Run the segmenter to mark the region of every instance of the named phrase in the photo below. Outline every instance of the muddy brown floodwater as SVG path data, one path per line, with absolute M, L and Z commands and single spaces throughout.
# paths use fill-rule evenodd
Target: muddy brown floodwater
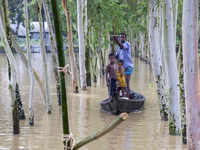
M 26 116 L 26 120 L 20 120 L 20 135 L 13 135 L 12 128 L 11 101 L 8 89 L 7 59 L 5 54 L 0 54 L 0 149 L 7 149 L 16 150 L 20 149 L 41 150 L 63 150 L 62 137 L 62 127 L 61 108 L 58 106 L 56 94 L 54 73 L 52 68 L 51 55 L 47 54 L 48 71 L 50 87 L 50 98 L 53 110 L 51 115 L 47 113 L 37 85 L 35 86 L 34 97 L 34 126 L 29 126 L 28 115 L 29 114 L 28 107 L 29 100 L 30 80 L 28 72 L 18 55 L 15 56 L 18 73 L 18 81 L 22 100 Z M 186 146 L 182 144 L 181 136 L 169 136 L 168 123 L 160 120 L 158 101 L 155 88 L 153 73 L 150 66 L 136 58 L 132 58 L 135 66 L 131 79 L 131 89 L 146 96 L 146 101 L 144 107 L 141 111 L 130 113 L 128 119 L 120 124 L 118 127 L 101 138 L 90 143 L 81 148 L 83 150 L 161 150 L 185 150 Z M 97 83 L 92 82 L 92 86 L 86 91 L 81 91 L 77 95 L 72 92 L 71 76 L 68 76 L 68 94 L 67 94 L 69 118 L 70 129 L 76 141 L 77 142 L 90 135 L 100 130 L 113 121 L 117 116 L 109 114 L 101 110 L 99 103 L 108 97 L 105 79 L 98 77 Z M 40 53 L 33 53 L 32 57 L 34 68 L 39 75 L 43 80 L 42 63 L 42 57 Z

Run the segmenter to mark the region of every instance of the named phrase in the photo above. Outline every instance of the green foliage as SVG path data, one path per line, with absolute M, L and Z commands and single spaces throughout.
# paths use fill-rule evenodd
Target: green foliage
M 183 6 L 183 0 L 179 0 L 178 2 L 178 6 L 177 19 L 177 23 L 176 38 L 176 43 L 179 44 L 181 43 L 182 31 L 182 20 Z
M 24 8 L 23 0 L 11 0 L 7 1 L 10 3 L 8 3 L 9 7 L 9 12 L 10 10 L 9 15 L 10 19 L 12 23 L 19 23 L 23 22 L 23 6 Z
M 28 12 L 29 16 L 28 16 L 29 18 L 29 22 L 35 21 L 39 21 L 38 14 L 38 7 L 37 0 L 28 0 Z

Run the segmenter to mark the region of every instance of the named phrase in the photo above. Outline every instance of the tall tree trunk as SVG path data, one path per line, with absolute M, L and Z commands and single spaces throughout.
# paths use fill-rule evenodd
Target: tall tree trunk
M 141 31 L 140 36 L 140 47 L 139 45 L 140 53 L 140 58 L 143 60 L 145 60 L 145 55 L 144 42 L 144 35 Z
M 59 78 L 60 78 L 57 69 L 58 71 L 57 67 L 58 69 L 58 62 L 56 54 L 57 49 L 56 48 L 56 43 L 55 43 L 53 31 L 52 24 L 49 11 L 46 3 L 46 0 L 43 0 L 43 6 L 47 22 L 49 30 L 49 34 L 51 49 L 52 62 L 53 66 L 54 73 L 56 81 L 56 85 L 57 95 L 58 105 L 61 105 L 60 90 L 60 85 Z
M 58 6 L 58 1 L 56 0 L 51 0 L 52 9 L 54 21 L 55 33 L 56 38 L 57 46 L 58 53 L 59 67 L 64 67 L 65 65 L 65 60 L 63 46 L 63 41 L 61 27 L 60 16 L 59 11 L 60 13 Z M 65 90 L 65 82 L 64 73 L 60 73 L 61 93 L 62 110 L 62 114 L 63 132 L 63 137 L 65 141 L 68 137 L 66 137 L 70 134 L 69 129 L 68 115 L 67 104 L 67 98 Z M 70 145 L 70 141 L 67 142 L 69 143 L 64 142 L 64 146 L 69 145 Z
M 20 90 L 15 88 L 17 88 L 16 84 L 17 85 L 15 71 L 16 71 L 14 67 L 16 66 L 10 66 L 13 64 L 10 64 L 12 60 L 11 59 L 13 58 L 9 58 L 8 54 L 7 53 L 8 66 L 8 72 L 9 80 L 10 82 L 14 82 L 13 85 L 15 82 L 15 86 L 12 85 L 12 83 L 9 85 L 10 87 L 12 103 L 12 108 L 13 126 L 13 132 L 14 134 L 18 134 L 20 133 L 19 122 L 19 108 L 18 103 L 16 98 L 18 98 L 18 100 L 21 100 L 20 95 L 19 93 L 16 93 L 17 89 L 18 91 Z M 12 56 L 9 56 L 14 58 L 12 54 L 12 48 L 13 50 L 12 43 L 10 36 L 11 36 L 10 29 L 9 17 L 8 10 L 8 1 L 4 0 L 2 1 L 4 12 L 3 10 L 4 16 L 4 23 L 5 35 L 6 35 L 4 40 L 7 40 L 2 44 L 4 44 L 4 48 L 7 49 L 7 51 L 9 51 L 8 47 L 6 48 L 6 42 L 8 42 L 10 50 Z M 3 28 L 3 24 L 2 22 L 2 26 Z M 11 74 L 14 73 L 14 75 Z M 6 52 L 8 53 L 10 52 Z M 15 96 L 14 95 L 15 92 Z M 23 112 L 23 109 L 22 110 Z
M 103 69 L 103 56 L 102 52 L 101 39 L 101 29 L 99 29 L 98 34 L 98 39 L 99 47 L 100 57 L 99 61 L 100 59 L 100 76 L 101 78 L 104 74 L 102 73 L 104 72 Z M 97 53 L 97 55 L 98 55 L 98 54 Z
M 169 109 L 169 114 L 168 112 L 169 118 L 168 116 L 169 122 L 169 133 L 172 135 L 179 135 L 181 130 L 181 124 L 180 107 L 179 98 L 180 94 L 179 93 L 180 91 L 178 85 L 179 84 L 177 67 L 176 56 L 174 41 L 174 30 L 173 25 L 172 6 L 172 1 L 165 0 L 164 3 L 165 6 L 166 4 L 166 18 L 164 31 L 165 43 L 165 52 L 164 50 L 166 68 L 168 75 L 168 79 L 169 91 L 168 95 Z
M 81 88 L 82 90 L 86 90 L 87 89 L 86 86 L 86 80 L 85 65 L 85 59 L 84 46 L 84 42 L 83 27 L 83 15 L 82 0 L 77 0 L 77 10 L 78 14 L 77 17 L 78 15 L 77 21 L 78 19 L 78 31 L 79 47 L 79 62 L 80 72 L 81 84 Z
M 174 33 L 174 37 L 175 41 L 174 39 L 175 45 L 175 49 L 176 47 L 176 33 L 177 19 L 178 5 L 178 0 L 172 0 L 173 2 L 173 21 Z
M 86 78 L 87 86 L 91 86 L 91 75 L 90 62 L 90 58 L 91 60 L 90 55 L 90 53 L 91 49 L 90 51 L 89 38 L 89 28 L 88 26 L 87 35 L 84 37 L 86 37 L 85 40 L 86 40 L 85 44 L 86 42 L 85 51 L 85 62 L 86 74 Z
M 182 140 L 185 145 L 187 142 L 186 126 L 186 112 L 185 97 L 185 93 L 184 78 L 184 73 L 183 62 L 183 58 L 182 43 L 180 46 L 180 55 L 179 60 L 180 64 L 179 68 L 180 67 L 179 71 L 180 70 L 179 74 L 180 88 L 180 96 L 181 112 L 181 120 L 182 136 Z
M 90 44 L 90 46 L 92 49 L 94 56 L 95 56 L 94 61 L 93 63 L 92 57 L 90 61 L 91 61 L 92 74 L 92 78 L 94 82 L 97 82 L 96 67 L 98 65 L 94 65 L 97 64 L 97 61 L 100 62 L 96 59 L 98 59 L 96 51 L 94 45 L 94 27 L 92 23 L 92 44 Z
M 199 69 L 198 48 L 198 12 L 199 0 L 193 0 L 189 1 L 183 1 L 183 17 L 182 24 L 183 42 L 182 40 L 183 46 L 183 55 L 184 81 L 185 91 L 186 107 L 186 111 L 187 139 L 187 149 L 190 150 L 199 150 L 200 148 L 200 128 L 199 130 L 200 124 L 200 97 L 199 92 L 200 94 L 199 73 Z
M 104 77 L 105 71 L 105 59 L 107 58 L 105 58 L 107 51 L 108 45 L 104 45 L 104 48 L 101 48 L 101 61 L 102 65 L 101 63 L 102 70 L 102 74 Z M 102 42 L 105 43 L 104 41 L 108 40 L 106 38 L 105 28 L 103 26 L 102 30 L 103 32 L 102 37 L 103 35 Z
M 84 0 L 84 8 L 83 10 L 85 11 L 84 15 L 85 21 L 84 19 L 85 23 L 85 37 L 84 37 L 86 45 L 85 46 L 85 60 L 86 76 L 86 80 L 87 86 L 91 86 L 91 77 L 90 62 L 90 52 L 89 37 L 89 27 L 88 23 L 87 8 L 87 0 Z
M 78 88 L 77 77 L 77 73 L 75 59 L 74 52 L 73 41 L 72 30 L 71 21 L 70 12 L 67 6 L 67 0 L 62 0 L 62 4 L 65 12 L 67 23 L 67 28 L 68 44 L 69 49 L 70 61 L 72 73 L 72 79 L 73 91 L 74 93 L 78 93 Z
M 4 7 L 4 11 L 2 12 L 1 6 L 0 8 L 2 13 L 2 17 L 4 12 L 4 16 L 7 16 L 5 17 L 4 17 L 4 21 L 2 20 L 4 24 L 4 27 L 6 34 L 7 39 L 10 47 L 12 51 L 12 53 L 14 53 L 14 49 L 12 45 L 11 35 L 10 28 L 10 24 L 8 5 L 8 1 L 4 0 L 2 2 Z M 20 94 L 19 90 L 19 86 L 17 82 L 16 83 L 16 90 L 15 88 L 17 103 L 15 104 L 19 105 L 14 107 L 18 107 L 19 114 L 17 115 L 19 115 L 19 119 L 25 119 L 25 115 L 22 103 Z M 8 60 L 9 79 L 10 81 L 10 65 Z M 18 108 L 14 109 L 17 110 L 17 109 Z
M 158 14 L 156 6 L 156 0 L 151 0 L 150 3 L 150 9 L 149 30 L 150 46 L 152 61 L 154 63 L 152 63 L 154 74 L 156 86 L 158 98 L 159 98 L 159 104 L 160 108 L 161 120 L 168 120 L 167 104 L 163 78 L 163 72 L 161 58 L 160 48 L 158 38 L 159 40 L 158 26 L 157 22 L 158 24 L 157 18 L 158 20 Z
M 29 99 L 29 124 L 30 126 L 34 125 L 34 116 L 33 101 L 33 96 L 35 81 L 33 73 L 32 65 L 31 54 L 30 44 L 29 31 L 29 27 L 28 12 L 28 5 L 27 0 L 24 0 L 24 13 L 25 19 L 24 17 L 25 22 L 26 34 L 27 52 L 28 63 L 29 73 L 30 78 L 31 82 L 30 92 Z
M 14 57 L 12 53 L 11 49 L 7 40 L 5 32 L 2 21 L 1 17 L 0 20 L 0 30 L 1 40 L 4 46 L 10 65 L 11 73 L 11 78 L 9 86 L 10 94 L 12 102 L 12 106 L 13 122 L 13 132 L 14 134 L 18 134 L 20 133 L 19 120 L 19 116 L 18 112 L 19 113 L 16 100 L 16 95 L 15 91 L 16 87 L 16 80 L 17 76 L 15 62 Z
M 165 87 L 167 90 L 169 86 L 168 85 L 167 76 L 168 76 L 165 65 L 164 51 L 166 43 L 165 45 L 165 41 L 166 42 L 164 35 L 165 34 L 164 30 L 166 14 L 166 4 L 165 6 L 163 1 L 160 5 L 160 46 L 161 58 L 163 70 L 164 76 Z M 167 91 L 166 95 L 168 93 Z
M 43 38 L 42 23 L 42 17 L 41 13 L 42 3 L 43 2 L 39 1 L 39 5 L 38 10 L 39 19 L 40 35 L 40 41 L 42 53 L 43 59 L 43 68 L 45 76 L 45 80 L 46 92 L 46 99 L 47 113 L 50 114 L 51 114 L 51 107 L 50 98 L 49 85 L 48 78 L 47 69 L 46 56 L 46 52 L 44 43 Z

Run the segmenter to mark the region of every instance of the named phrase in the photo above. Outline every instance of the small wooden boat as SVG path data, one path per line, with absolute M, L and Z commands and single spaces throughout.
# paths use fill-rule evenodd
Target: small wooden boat
M 117 97 L 117 94 L 115 94 L 115 98 L 111 100 L 105 99 L 107 100 L 103 100 L 100 104 L 103 110 L 112 114 L 117 114 L 117 115 L 124 112 L 131 113 L 129 112 L 134 112 L 134 111 L 142 109 L 144 107 L 144 103 L 146 99 L 145 96 L 142 95 L 136 92 L 131 90 L 131 95 L 132 99 L 129 99 L 125 97 L 119 96 L 121 97 Z

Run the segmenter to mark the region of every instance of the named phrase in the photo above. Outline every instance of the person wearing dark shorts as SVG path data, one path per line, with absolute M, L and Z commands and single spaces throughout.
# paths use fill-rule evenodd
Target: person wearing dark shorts
M 110 63 L 106 66 L 106 81 L 109 91 L 109 98 L 107 99 L 111 100 L 114 96 L 115 91 L 116 93 L 116 89 L 117 73 L 117 68 L 114 62 L 115 62 L 115 55 L 114 53 L 110 53 L 109 55 L 109 59 Z M 108 76 L 109 74 L 109 78 Z
M 117 79 L 110 78 L 109 80 L 110 84 L 110 87 L 109 85 L 108 90 L 109 96 L 113 96 L 116 91 L 116 85 Z

